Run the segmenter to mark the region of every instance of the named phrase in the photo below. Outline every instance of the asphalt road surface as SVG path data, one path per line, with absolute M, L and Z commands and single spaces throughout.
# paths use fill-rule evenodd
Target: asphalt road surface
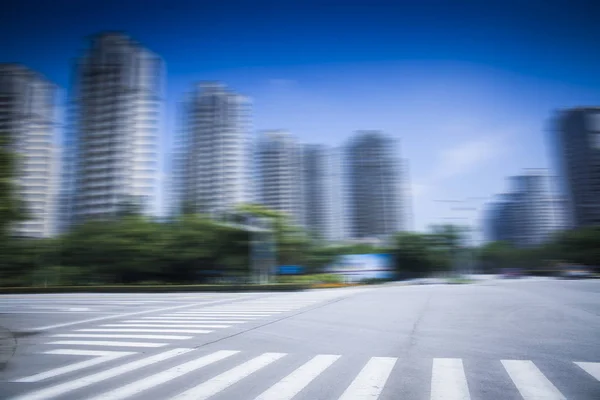
M 488 280 L 468 285 L 390 285 L 374 287 L 287 293 L 225 294 L 116 294 L 18 295 L 0 297 L 0 325 L 14 333 L 17 346 L 14 354 L 0 373 L 0 399 L 103 399 L 195 399 L 265 400 L 370 399 L 501 399 L 600 399 L 600 280 Z

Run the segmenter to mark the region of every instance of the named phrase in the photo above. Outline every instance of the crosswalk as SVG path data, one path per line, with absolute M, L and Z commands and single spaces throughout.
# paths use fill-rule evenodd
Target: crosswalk
M 105 319 L 90 327 L 74 327 L 63 332 L 48 334 L 41 345 L 66 347 L 74 349 L 116 349 L 136 351 L 146 348 L 157 348 L 176 344 L 178 342 L 188 340 L 220 330 L 242 326 L 249 323 L 275 317 L 282 317 L 296 311 L 352 293 L 348 291 L 319 291 L 313 292 L 283 294 L 254 298 L 234 303 L 184 308 L 128 317 L 110 321 Z
M 36 386 L 28 386 L 11 400 L 43 400 L 65 398 L 104 400 L 116 400 L 146 397 L 177 400 L 192 399 L 196 400 L 213 398 L 269 400 L 313 399 L 315 389 L 327 392 L 318 398 L 349 400 L 403 399 L 401 390 L 389 388 L 389 382 L 403 379 L 404 360 L 396 357 L 372 357 L 359 360 L 351 356 L 328 354 L 311 355 L 275 352 L 257 353 L 235 350 L 204 351 L 187 348 L 176 348 L 149 355 L 113 352 L 81 352 L 80 355 L 95 356 L 91 359 L 32 375 L 15 378 L 11 382 L 30 383 Z M 555 400 L 568 398 L 563 394 L 564 381 L 555 385 L 532 360 L 489 360 L 490 371 L 499 366 L 504 370 L 496 378 L 506 385 L 505 398 L 521 398 L 525 400 Z M 475 380 L 461 358 L 433 358 L 428 364 L 430 369 L 421 371 L 431 385 L 421 388 L 423 394 L 420 398 L 435 400 L 469 400 L 475 397 L 470 389 Z M 591 393 L 589 387 L 595 388 L 595 394 L 600 388 L 600 362 L 569 362 L 565 368 L 574 376 L 578 374 L 579 386 L 588 385 L 588 390 L 581 393 Z M 55 354 L 73 354 L 71 350 L 55 350 Z M 589 398 L 574 396 L 570 387 L 570 398 Z M 511 390 L 517 397 L 511 396 Z

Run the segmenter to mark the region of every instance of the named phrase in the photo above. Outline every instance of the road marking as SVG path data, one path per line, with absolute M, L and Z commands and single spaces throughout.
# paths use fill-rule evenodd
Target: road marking
M 379 396 L 396 362 L 397 358 L 387 357 L 372 357 L 365 366 L 359 373 L 342 395 L 338 400 L 354 400 L 377 399 Z
M 594 362 L 575 362 L 576 366 L 577 365 L 589 374 L 595 378 L 600 381 L 600 363 Z
M 193 313 L 187 314 L 182 314 L 176 313 L 178 314 L 174 314 L 174 317 L 178 318 L 181 316 L 192 316 L 198 318 L 222 319 L 227 318 L 234 318 L 240 320 L 252 320 L 258 318 L 254 316 L 231 315 L 209 315 Z
M 150 348 L 157 347 L 161 347 L 166 345 L 169 343 L 161 343 L 139 342 L 130 342 L 108 341 L 71 341 L 66 340 L 62 341 L 58 341 L 46 343 L 53 345 L 76 345 L 99 346 L 104 346 L 127 347 L 146 347 Z
M 464 370 L 462 360 L 454 358 L 434 358 L 433 363 L 431 383 L 431 400 L 469 400 L 470 396 L 467 381 Z
M 253 373 L 263 368 L 286 355 L 283 353 L 265 353 L 240 365 L 186 391 L 174 397 L 173 400 L 191 399 L 196 400 L 201 400 L 206 399 L 218 393 Z
M 241 323 L 245 323 L 248 321 L 239 321 L 217 320 L 190 320 L 168 319 L 162 319 L 158 320 L 152 319 L 142 319 L 140 320 L 128 320 L 123 323 L 138 323 L 161 324 L 166 324 L 170 326 L 173 324 L 187 324 L 186 326 L 197 324 L 209 324 L 213 323 L 219 324 L 230 323 L 237 324 Z
M 12 400 L 45 400 L 61 396 L 69 392 L 130 372 L 186 353 L 194 349 L 182 348 L 174 349 L 122 365 L 74 380 L 22 395 Z
M 197 315 L 237 315 L 258 316 L 262 316 L 274 314 L 279 313 L 277 312 L 253 312 L 233 311 L 199 311 L 194 313 Z
M 89 319 L 57 324 L 45 326 L 34 328 L 29 329 L 37 331 L 47 330 L 80 324 L 85 323 L 93 322 L 102 320 L 126 317 L 135 315 L 139 315 L 151 313 L 156 313 L 171 310 L 193 307 L 197 307 L 199 305 L 196 303 L 192 304 L 175 306 L 158 309 L 154 309 L 142 311 L 98 317 Z M 202 305 L 220 303 L 227 301 L 243 300 L 243 297 L 234 297 L 236 298 L 217 300 L 218 301 L 206 302 Z
M 148 329 L 126 328 L 91 328 L 87 329 L 80 329 L 76 332 L 133 332 L 160 333 L 181 333 L 202 334 L 211 333 L 213 330 L 187 329 Z
M 236 324 L 243 324 L 248 321 L 233 320 L 229 320 L 221 321 L 214 319 L 214 317 L 142 317 L 142 319 L 131 320 L 133 321 L 158 322 L 164 321 L 165 322 L 173 322 L 171 321 L 180 322 L 185 322 L 189 321 L 196 322 L 194 321 L 203 322 L 218 322 Z
M 194 371 L 201 368 L 239 353 L 239 351 L 228 351 L 222 350 L 176 366 L 148 377 L 131 383 L 93 398 L 93 400 L 118 400 L 127 398 L 138 394 L 144 391 L 170 381 L 173 379 Z
M 99 338 L 122 339 L 142 339 L 177 340 L 182 340 L 191 339 L 192 336 L 163 335 L 144 335 L 122 334 L 97 334 L 86 333 L 82 334 L 55 334 L 50 336 L 55 337 L 78 338 Z
M 40 373 L 15 380 L 14 382 L 30 383 L 44 380 L 97 365 L 123 357 L 128 355 L 135 354 L 134 352 L 97 351 L 85 350 L 59 349 L 47 351 L 42 354 L 72 355 L 83 356 L 95 356 L 95 358 L 56 368 Z
M 255 400 L 290 400 L 296 395 L 340 357 L 339 355 L 317 355 L 274 385 L 257 397 Z
M 532 361 L 526 360 L 501 360 L 502 364 L 520 393 L 524 400 L 535 400 L 539 399 L 550 400 L 564 400 L 565 398 L 562 394 L 544 375 L 535 365 Z
M 226 328 L 231 325 L 222 325 L 200 324 L 191 323 L 187 324 L 176 324 L 164 323 L 160 324 L 156 323 L 157 324 L 147 323 L 122 323 L 120 324 L 105 324 L 101 326 L 110 327 L 151 327 L 162 328 L 160 327 L 167 328 Z

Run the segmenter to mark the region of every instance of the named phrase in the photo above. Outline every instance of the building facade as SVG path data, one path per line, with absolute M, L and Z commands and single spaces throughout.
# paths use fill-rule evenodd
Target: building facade
M 21 237 L 40 238 L 52 236 L 56 230 L 56 200 L 58 184 L 58 153 L 54 144 L 56 123 L 56 101 L 57 91 L 56 87 L 39 74 L 23 66 L 15 64 L 0 64 L 0 134 L 8 139 L 6 144 L 16 156 L 15 167 L 17 195 L 23 203 L 27 219 L 15 225 L 14 234 Z
M 282 130 L 267 130 L 259 133 L 256 149 L 257 165 L 257 176 L 259 188 L 259 202 L 267 208 L 285 213 L 289 216 L 294 224 L 301 226 L 305 225 L 302 155 L 302 147 L 289 132 Z
M 359 131 L 349 142 L 346 148 L 345 161 L 348 177 L 349 230 L 351 236 L 358 239 L 371 237 L 384 238 L 404 229 L 403 193 L 404 189 L 402 178 L 401 162 L 397 140 L 379 131 Z
M 316 237 L 322 238 L 326 238 L 329 227 L 329 215 L 331 211 L 331 205 L 328 201 L 327 171 L 328 167 L 328 150 L 324 145 L 309 144 L 302 147 L 302 165 L 303 207 L 305 211 L 303 224 L 308 231 Z
M 335 242 L 343 242 L 351 238 L 350 225 L 349 190 L 348 179 L 349 175 L 346 160 L 344 147 L 329 148 L 326 159 L 325 176 L 326 212 L 327 210 L 326 221 L 327 221 L 325 237 L 328 241 Z
M 181 122 L 182 128 L 177 152 L 174 181 L 174 195 L 177 212 L 186 212 L 190 211 L 211 214 L 233 209 L 238 205 L 249 201 L 252 191 L 251 170 L 250 105 L 249 99 L 227 89 L 224 85 L 214 82 L 204 82 L 197 85 L 181 105 Z
M 102 33 L 91 38 L 90 47 L 78 61 L 75 71 L 71 110 L 73 118 L 68 140 L 69 156 L 65 165 L 74 172 L 66 181 L 63 191 L 63 197 L 73 199 L 67 209 L 66 225 L 92 219 L 104 219 L 111 218 L 134 207 L 136 211 L 148 215 L 156 215 L 158 190 L 158 147 L 161 107 L 163 64 L 160 58 L 130 38 L 120 33 Z
M 553 196 L 550 189 L 550 180 L 545 170 L 528 170 L 525 174 L 509 178 L 510 186 L 510 192 L 502 195 L 499 199 L 488 207 L 485 230 L 487 241 L 507 241 L 517 247 L 532 247 L 548 241 L 555 232 L 565 228 L 565 221 L 560 201 Z
M 571 226 L 576 228 L 600 225 L 600 108 L 579 108 L 566 110 L 559 113 L 553 122 L 552 137 L 551 145 L 555 153 L 560 179 L 559 193 L 565 195 L 568 206 L 568 219 Z

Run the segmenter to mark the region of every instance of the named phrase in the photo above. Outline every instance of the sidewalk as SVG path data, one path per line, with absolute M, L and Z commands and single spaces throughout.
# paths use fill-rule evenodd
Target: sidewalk
M 10 330 L 0 326 L 0 369 L 3 369 L 13 355 L 16 349 L 16 339 Z

